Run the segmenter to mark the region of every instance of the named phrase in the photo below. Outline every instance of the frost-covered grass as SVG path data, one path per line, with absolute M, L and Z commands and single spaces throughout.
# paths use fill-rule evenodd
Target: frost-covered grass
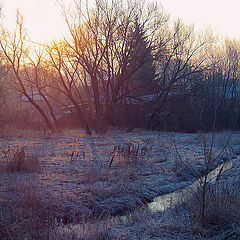
M 53 209 L 43 205 L 39 199 L 33 198 L 30 202 L 27 196 L 20 201 L 4 202 L 0 202 L 0 213 L 1 217 L 0 224 L 0 238 L 5 239 L 27 239 L 50 240 L 85 240 L 102 239 L 117 240 L 124 239 L 128 240 L 147 239 L 165 239 L 169 240 L 174 239 L 184 240 L 189 239 L 203 240 L 208 239 L 239 239 L 240 235 L 239 212 L 240 203 L 239 184 L 239 180 L 231 184 L 226 184 L 223 182 L 210 188 L 207 195 L 208 199 L 208 221 L 206 225 L 202 226 L 199 220 L 199 210 L 200 204 L 195 195 L 191 195 L 178 205 L 164 211 L 152 212 L 144 206 L 125 217 L 112 217 L 106 214 L 100 218 L 86 218 L 79 222 L 68 223 L 64 222 L 64 218 L 57 214 L 59 209 Z
M 126 224 L 120 225 L 110 217 L 138 207 L 159 195 L 185 187 L 195 180 L 193 176 L 185 166 L 180 163 L 179 156 L 198 176 L 202 174 L 204 163 L 202 134 L 187 134 L 181 133 L 171 134 L 155 132 L 149 132 L 138 129 L 131 133 L 126 133 L 126 131 L 113 129 L 104 135 L 87 136 L 83 131 L 78 130 L 64 131 L 60 134 L 48 136 L 36 132 L 29 134 L 18 132 L 16 136 L 4 136 L 0 141 L 1 166 L 7 165 L 4 153 L 9 146 L 14 149 L 25 149 L 26 155 L 35 154 L 41 163 L 41 171 L 37 172 L 15 171 L 2 171 L 0 175 L 1 184 L 0 189 L 2 203 L 8 206 L 11 201 L 20 200 L 20 205 L 16 206 L 15 216 L 19 216 L 13 222 L 14 227 L 10 227 L 14 218 L 10 216 L 10 223 L 6 225 L 5 233 L 18 228 L 18 224 L 25 226 L 24 218 L 29 219 L 34 215 L 40 223 L 39 229 L 44 229 L 44 233 L 54 239 L 74 239 L 78 227 L 83 228 L 81 233 L 86 235 L 75 239 L 118 239 L 135 239 L 130 237 L 142 232 L 136 232 L 132 235 L 131 232 L 136 230 L 129 229 Z M 233 134 L 230 143 L 216 160 L 214 167 L 223 162 L 232 159 L 239 152 L 239 134 Z M 228 133 L 217 133 L 213 151 L 217 156 L 219 151 L 228 137 Z M 12 215 L 13 211 L 7 207 L 2 216 Z M 107 218 L 102 226 L 96 219 L 102 219 L 103 215 Z M 85 225 L 80 226 L 75 224 L 85 220 Z M 171 138 L 175 141 L 178 153 L 174 147 Z M 28 212 L 29 206 L 35 212 Z M 44 212 L 48 212 L 48 218 L 46 218 Z M 156 230 L 153 226 L 153 237 Z M 157 229 L 158 223 L 153 224 Z M 167 229 L 163 228 L 165 235 Z M 91 224 L 86 219 L 91 219 Z M 177 238 L 169 238 L 165 239 L 179 239 Z M 141 221 L 145 222 L 144 217 Z
M 40 162 L 37 155 L 35 154 L 26 154 L 25 149 L 25 147 L 18 148 L 18 147 L 12 148 L 9 145 L 7 149 L 3 149 L 4 158 L 5 161 L 1 160 L 1 169 L 4 173 L 4 171 L 9 172 L 32 172 L 30 173 L 36 172 L 40 172 L 41 169 Z

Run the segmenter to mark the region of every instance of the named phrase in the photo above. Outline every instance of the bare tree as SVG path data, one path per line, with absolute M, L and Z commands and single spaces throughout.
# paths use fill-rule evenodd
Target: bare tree
M 128 82 L 132 77 L 145 63 L 150 61 L 148 55 L 151 50 L 157 26 L 161 25 L 167 21 L 167 16 L 154 4 L 147 6 L 140 3 L 128 1 L 103 1 L 96 1 L 94 7 L 89 8 L 88 3 L 84 4 L 80 1 L 76 3 L 75 10 L 71 19 L 65 10 L 64 14 L 71 34 L 72 40 L 64 39 L 65 47 L 64 51 L 61 55 L 61 68 L 58 72 L 62 74 L 63 67 L 66 75 L 65 82 L 68 78 L 73 86 L 81 85 L 84 92 L 84 97 L 95 114 L 97 128 L 101 129 L 101 123 L 107 121 L 104 118 L 104 111 L 107 115 L 108 122 L 114 123 L 113 115 L 116 104 L 120 103 L 131 92 Z M 139 30 L 140 28 L 145 39 L 145 49 L 140 54 L 136 55 L 134 51 L 142 46 L 141 38 L 139 38 Z M 50 49 L 48 53 L 54 53 Z M 68 64 L 63 63 L 68 61 Z M 55 48 L 53 46 L 49 49 Z M 62 82 L 62 85 L 66 83 Z
M 223 123 L 219 123 L 224 127 L 228 128 L 229 127 L 233 127 L 233 124 L 236 120 L 236 115 L 240 110 L 239 106 L 240 88 L 240 79 L 239 81 L 240 75 L 240 41 L 234 40 L 229 40 L 225 40 L 223 48 L 224 52 L 223 61 L 221 69 L 222 81 L 219 91 L 222 89 L 222 98 L 219 99 L 222 101 L 219 101 L 224 109 L 219 108 L 219 115 L 223 116 L 223 114 L 226 115 L 226 119 L 222 119 Z M 230 123 L 231 124 L 227 124 L 227 122 Z M 221 63 L 220 61 L 217 63 Z
M 44 120 L 49 129 L 53 132 L 55 131 L 54 125 L 52 123 L 49 117 L 42 107 L 35 100 L 33 95 L 29 92 L 29 88 L 32 84 L 32 81 L 29 81 L 31 77 L 28 71 L 28 66 L 27 57 L 29 60 L 29 54 L 28 49 L 26 46 L 26 41 L 25 39 L 26 35 L 23 28 L 23 18 L 18 11 L 17 16 L 17 22 L 15 31 L 11 34 L 3 29 L 2 30 L 0 44 L 1 49 L 5 58 L 6 63 L 11 69 L 16 79 L 17 84 L 15 87 L 17 91 L 21 92 L 26 98 L 29 102 L 39 113 Z M 34 66 L 36 71 L 35 74 L 35 81 L 38 82 L 38 67 L 40 63 L 40 57 L 37 61 L 37 65 Z
M 149 126 L 154 119 L 158 121 L 160 115 L 167 101 L 171 96 L 185 91 L 186 92 L 190 90 L 194 84 L 195 78 L 204 71 L 208 67 L 205 63 L 208 58 L 207 49 L 208 44 L 212 42 L 212 37 L 207 34 L 201 36 L 194 33 L 194 27 L 185 25 L 179 20 L 174 22 L 173 28 L 169 27 L 165 29 L 165 33 L 161 32 L 162 36 L 157 39 L 155 55 L 156 65 L 158 76 L 156 80 L 158 86 L 157 93 L 152 105 L 151 116 L 149 120 Z
M 33 92 L 35 91 L 41 98 L 46 105 L 46 106 L 53 121 L 53 125 L 56 130 L 59 128 L 57 119 L 55 115 L 55 110 L 53 107 L 49 93 L 50 87 L 50 79 L 51 77 L 49 71 L 49 67 L 44 59 L 44 54 L 45 50 L 39 48 L 39 51 L 34 50 L 35 54 L 35 59 L 28 58 L 29 62 L 24 68 L 25 77 L 26 81 Z
M 4 105 L 6 101 L 5 88 L 5 77 L 7 72 L 7 68 L 3 65 L 2 53 L 0 53 L 0 113 L 2 114 L 3 105 Z M 2 16 L 1 12 L 2 8 L 2 4 L 0 1 L 0 19 Z
M 74 106 L 79 116 L 79 117 L 83 124 L 87 134 L 91 136 L 91 131 L 87 120 L 84 111 L 80 105 L 80 103 L 84 103 L 79 101 L 75 98 L 74 93 L 74 89 L 77 90 L 77 84 L 75 80 L 75 76 L 78 75 L 78 70 L 74 65 L 76 64 L 73 62 L 69 61 L 69 56 L 65 54 L 65 44 L 63 43 L 59 43 L 53 42 L 48 48 L 47 50 L 50 58 L 52 67 L 57 71 L 58 77 L 58 78 L 54 79 L 58 82 L 55 84 L 55 88 L 67 97 Z M 81 94 L 79 97 L 81 98 Z
M 202 121 L 206 126 L 212 126 L 212 122 L 216 119 L 216 128 L 232 128 L 236 123 L 236 118 L 239 112 L 239 67 L 240 55 L 239 46 L 239 42 L 234 40 L 226 40 L 224 41 L 219 41 L 210 52 L 211 56 L 209 60 L 211 68 L 205 72 L 204 77 L 199 83 L 198 86 L 199 91 L 196 94 L 199 100 L 199 107 L 202 113 L 201 115 Z
M 0 122 L 2 119 L 2 117 L 4 114 L 5 109 L 4 109 L 6 106 L 7 97 L 6 92 L 7 94 L 6 87 L 6 78 L 8 70 L 4 65 L 3 66 L 0 59 Z M 5 113 L 6 115 L 6 112 Z

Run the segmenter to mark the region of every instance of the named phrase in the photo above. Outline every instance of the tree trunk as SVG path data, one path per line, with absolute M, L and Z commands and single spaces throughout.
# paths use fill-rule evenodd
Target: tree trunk
M 83 112 L 79 106 L 75 101 L 73 97 L 70 95 L 68 95 L 69 98 L 73 104 L 79 116 L 83 123 L 85 131 L 86 131 L 87 135 L 91 135 L 92 134 L 88 123 L 85 117 L 84 116 Z
M 47 115 L 43 110 L 30 96 L 26 95 L 25 95 L 28 99 L 29 101 L 35 108 L 40 114 L 45 121 L 46 124 L 51 132 L 54 133 L 55 131 L 55 129 L 53 125 L 49 119 Z

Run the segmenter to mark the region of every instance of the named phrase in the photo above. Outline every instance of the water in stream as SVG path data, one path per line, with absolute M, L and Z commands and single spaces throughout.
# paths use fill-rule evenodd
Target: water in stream
M 171 193 L 167 194 L 154 198 L 152 202 L 148 204 L 148 208 L 153 211 L 162 211 L 167 208 L 176 206 L 176 204 L 180 201 L 178 200 L 185 199 L 183 198 L 189 194 L 187 193 L 194 191 L 198 188 L 200 183 L 202 179 L 198 179 L 192 184 L 182 189 L 175 191 Z M 220 170 L 223 172 L 231 168 L 232 168 L 232 160 L 228 162 L 220 165 L 218 167 L 208 174 L 208 178 L 207 181 L 210 182 L 214 183 L 215 182 Z

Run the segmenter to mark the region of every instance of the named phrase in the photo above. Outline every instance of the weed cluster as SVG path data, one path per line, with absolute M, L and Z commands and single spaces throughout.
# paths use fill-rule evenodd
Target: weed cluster
M 127 144 L 115 146 L 112 152 L 113 156 L 110 162 L 109 167 L 110 168 L 112 164 L 113 160 L 116 154 L 118 157 L 118 161 L 120 165 L 129 166 L 136 166 L 136 165 L 144 163 L 145 159 L 146 161 L 150 153 L 151 149 L 146 146 L 141 147 L 140 144 L 135 145 L 131 143 L 127 143 Z
M 141 146 L 140 145 L 140 144 L 135 145 L 131 143 L 126 143 L 126 144 L 115 146 L 111 154 L 110 163 L 109 161 L 108 168 L 108 175 L 115 159 L 116 166 L 117 166 L 124 169 L 123 175 L 123 179 L 127 180 L 131 179 L 135 179 L 138 171 L 141 165 L 142 166 L 147 161 L 149 157 L 151 152 L 151 148 L 148 148 L 147 145 Z
M 3 150 L 3 153 L 6 161 L 4 162 L 6 163 L 5 170 L 11 172 L 19 171 L 20 172 L 32 172 L 30 173 L 40 172 L 41 168 L 40 163 L 40 161 L 37 155 L 36 154 L 32 154 L 26 153 L 25 148 L 26 147 L 16 148 L 15 148 L 8 146 L 9 147 L 5 150 Z

